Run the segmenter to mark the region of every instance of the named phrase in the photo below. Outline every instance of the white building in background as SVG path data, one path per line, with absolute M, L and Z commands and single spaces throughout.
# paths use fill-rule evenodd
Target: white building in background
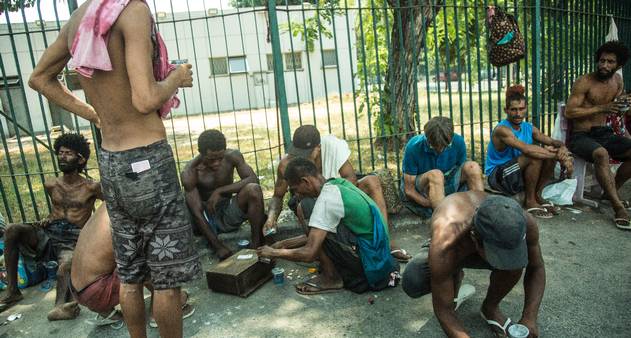
M 210 113 L 275 106 L 275 79 L 272 66 L 272 46 L 268 39 L 268 25 L 267 12 L 258 8 L 245 10 L 227 9 L 221 13 L 215 9 L 210 9 L 206 12 L 176 13 L 156 12 L 155 17 L 168 49 L 170 59 L 187 59 L 194 67 L 194 88 L 180 90 L 181 106 L 174 111 L 174 115 Z M 309 52 L 300 35 L 292 37 L 287 30 L 289 26 L 303 26 L 303 13 L 300 6 L 290 6 L 290 12 L 279 6 L 277 14 L 281 33 L 281 45 L 287 100 L 289 104 L 303 103 L 333 95 L 352 93 L 353 75 L 356 71 L 357 61 L 354 26 L 356 13 L 349 11 L 347 16 L 335 16 L 333 25 L 328 26 L 334 37 L 329 38 L 324 35 L 314 41 L 313 50 Z M 70 127 L 74 118 L 60 108 L 50 105 L 44 97 L 41 102 L 38 95 L 26 85 L 34 64 L 41 57 L 46 45 L 51 43 L 57 37 L 57 22 L 28 22 L 28 24 L 11 22 L 11 35 L 8 25 L 0 25 L 0 59 L 2 74 L 8 85 L 5 90 L 4 80 L 0 80 L 0 98 L 3 112 L 11 117 L 10 100 L 14 108 L 13 112 L 21 125 L 28 128 L 29 120 L 34 130 L 40 132 L 44 130 L 44 118 L 49 126 L 63 124 Z M 13 126 L 9 125 L 4 117 L 0 115 L 0 120 L 7 135 L 13 135 Z M 72 77 L 67 78 L 68 85 L 79 97 L 84 97 L 82 90 L 73 84 Z M 305 18 L 315 15 L 315 10 L 304 11 Z M 80 121 L 80 125 L 87 126 L 87 121 Z M 13 47 L 17 53 L 17 58 L 13 52 Z

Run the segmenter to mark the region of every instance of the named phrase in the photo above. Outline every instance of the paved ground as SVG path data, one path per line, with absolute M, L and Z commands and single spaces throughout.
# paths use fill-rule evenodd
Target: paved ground
M 399 287 L 381 292 L 358 295 L 346 291 L 334 294 L 306 297 L 294 292 L 292 283 L 307 275 L 308 266 L 285 262 L 279 262 L 293 280 L 280 287 L 269 282 L 246 299 L 211 292 L 206 288 L 205 279 L 199 279 L 187 287 L 192 296 L 191 301 L 196 307 L 196 313 L 184 323 L 185 337 L 255 336 L 259 337 L 294 336 L 409 336 L 442 337 L 442 332 L 432 312 L 430 296 L 410 300 Z M 547 287 L 539 317 L 541 337 L 629 337 L 629 305 L 631 301 L 631 261 L 626 254 L 631 252 L 631 232 L 616 230 L 611 221 L 612 213 L 607 207 L 600 210 L 581 208 L 584 212 L 575 214 L 565 210 L 556 218 L 540 222 L 542 248 L 547 270 Z M 32 287 L 26 293 L 25 301 L 0 315 L 0 323 L 10 314 L 21 313 L 23 318 L 0 327 L 0 337 L 127 337 L 126 329 L 96 328 L 84 322 L 93 316 L 85 307 L 77 320 L 49 323 L 45 318 L 54 301 L 54 291 L 44 293 Z M 466 270 L 465 282 L 475 285 L 479 292 L 459 309 L 458 314 L 473 337 L 491 337 L 477 314 L 487 286 L 488 271 Z M 419 252 L 420 242 L 428 236 L 428 225 L 407 212 L 393 219 L 396 228 L 394 235 L 401 245 L 413 253 Z M 523 302 L 523 289 L 520 284 L 504 301 L 501 309 L 512 318 L 519 319 Z M 281 225 L 281 234 L 288 235 L 298 232 L 290 216 Z M 233 246 L 247 232 L 246 231 L 226 237 Z M 217 263 L 209 259 L 208 251 L 203 249 L 203 262 L 205 267 Z M 157 329 L 149 329 L 149 337 L 158 337 Z M 376 298 L 373 306 L 367 302 L 370 296 Z M 627 186 L 624 196 L 630 196 L 631 187 Z

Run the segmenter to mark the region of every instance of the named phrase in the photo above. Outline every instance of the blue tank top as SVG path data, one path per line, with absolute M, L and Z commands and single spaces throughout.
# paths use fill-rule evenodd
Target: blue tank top
M 521 151 L 512 147 L 507 147 L 502 151 L 497 151 L 494 146 L 492 140 L 488 144 L 487 155 L 485 165 L 485 175 L 490 175 L 495 167 L 499 166 L 521 155 Z M 528 122 L 521 122 L 519 130 L 514 130 L 510 122 L 505 119 L 500 121 L 496 127 L 501 126 L 505 126 L 512 130 L 516 138 L 527 144 L 533 144 L 532 131 L 532 124 Z

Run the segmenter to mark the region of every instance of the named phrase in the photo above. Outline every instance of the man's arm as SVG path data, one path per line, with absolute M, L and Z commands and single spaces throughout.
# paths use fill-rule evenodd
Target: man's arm
M 493 131 L 492 141 L 493 143 L 495 138 L 501 142 L 506 146 L 515 148 L 519 150 L 524 154 L 529 157 L 540 159 L 557 159 L 557 153 L 548 149 L 535 145 L 527 144 L 516 138 L 512 131 L 508 128 L 503 126 L 499 126 Z
M 117 27 L 121 30 L 125 44 L 125 61 L 131 87 L 132 101 L 133 106 L 140 112 L 146 114 L 156 112 L 175 92 L 180 87 L 192 87 L 192 73 L 190 64 L 184 64 L 179 66 L 162 81 L 156 81 L 153 72 L 151 30 L 152 24 L 151 14 L 147 5 L 139 1 L 132 1 L 127 6 L 117 21 Z
M 204 209 L 201 197 L 197 187 L 197 175 L 191 171 L 195 170 L 192 165 L 188 163 L 181 175 L 181 179 L 185 194 L 185 199 L 188 207 L 193 217 L 194 222 L 200 227 L 204 227 L 208 228 L 210 226 L 203 215 L 203 211 Z
M 439 238 L 435 238 L 430 246 L 429 262 L 431 273 L 432 301 L 434 312 L 443 330 L 448 337 L 469 337 L 463 325 L 456 315 L 455 311 L 454 302 L 455 295 L 454 288 L 455 281 L 453 277 L 456 268 L 454 264 L 454 260 L 446 250 Z
M 357 185 L 357 177 L 355 173 L 351 163 L 347 160 L 342 166 L 339 170 L 339 173 L 341 177 L 349 181 L 355 185 Z
M 529 328 L 532 334 L 535 329 L 538 336 L 537 321 L 538 312 L 543 297 L 546 281 L 544 261 L 543 260 L 539 243 L 539 234 L 537 225 L 534 219 L 528 215 L 527 243 L 528 247 L 528 265 L 524 277 L 524 287 L 525 299 L 521 322 Z
M 318 228 L 311 228 L 305 245 L 294 249 L 274 249 L 268 246 L 262 247 L 256 250 L 259 256 L 284 259 L 292 261 L 311 262 L 318 258 L 318 253 L 328 232 Z
M 590 88 L 590 82 L 587 76 L 583 76 L 577 80 L 572 88 L 570 96 L 568 99 L 565 114 L 566 119 L 573 119 L 582 118 L 597 114 L 601 114 L 618 113 L 618 105 L 612 102 L 606 104 L 589 107 L 584 107 L 586 97 Z
M 93 182 L 93 190 L 96 198 L 100 200 L 104 201 L 104 197 L 100 182 Z
M 63 26 L 57 38 L 45 51 L 33 71 L 29 79 L 28 83 L 30 87 L 46 97 L 49 101 L 93 123 L 100 128 L 100 122 L 97 114 L 92 106 L 81 100 L 59 81 L 58 76 L 62 71 L 70 59 L 70 53 L 67 47 L 68 32 L 67 26 Z
M 235 168 L 236 167 L 238 175 L 242 179 L 239 181 L 231 184 L 216 188 L 212 193 L 224 194 L 228 194 L 237 193 L 246 185 L 250 183 L 259 183 L 259 180 L 256 174 L 250 165 L 247 164 L 242 154 L 238 150 L 234 150 L 230 152 L 232 153 L 225 155 L 233 164 Z
M 284 197 L 287 192 L 288 188 L 288 184 L 284 178 L 284 171 L 288 161 L 282 158 L 279 164 L 277 170 L 276 180 L 274 186 L 274 192 L 272 197 L 268 205 L 268 212 L 267 210 L 268 217 L 266 222 L 263 228 L 264 234 L 267 230 L 276 228 L 276 223 L 282 209 L 282 202 Z
M 417 176 L 403 173 L 404 183 L 404 191 L 407 197 L 417 204 L 418 204 L 424 207 L 431 207 L 431 203 L 429 199 L 422 196 L 416 189 L 416 180 Z

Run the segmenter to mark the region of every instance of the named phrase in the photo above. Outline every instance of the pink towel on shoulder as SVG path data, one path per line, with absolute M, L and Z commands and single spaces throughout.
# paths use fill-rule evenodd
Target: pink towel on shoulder
M 111 71 L 112 67 L 107 48 L 108 41 L 111 27 L 131 0 L 94 0 L 87 9 L 76 33 L 70 51 L 72 58 L 69 64 L 69 68 L 74 68 L 78 73 L 86 77 L 92 77 L 94 70 Z M 176 66 L 169 63 L 166 47 L 153 22 L 152 31 L 154 35 L 153 71 L 155 79 L 159 81 L 163 81 Z M 157 111 L 161 118 L 166 118 L 172 109 L 178 107 L 180 103 L 176 93 Z

